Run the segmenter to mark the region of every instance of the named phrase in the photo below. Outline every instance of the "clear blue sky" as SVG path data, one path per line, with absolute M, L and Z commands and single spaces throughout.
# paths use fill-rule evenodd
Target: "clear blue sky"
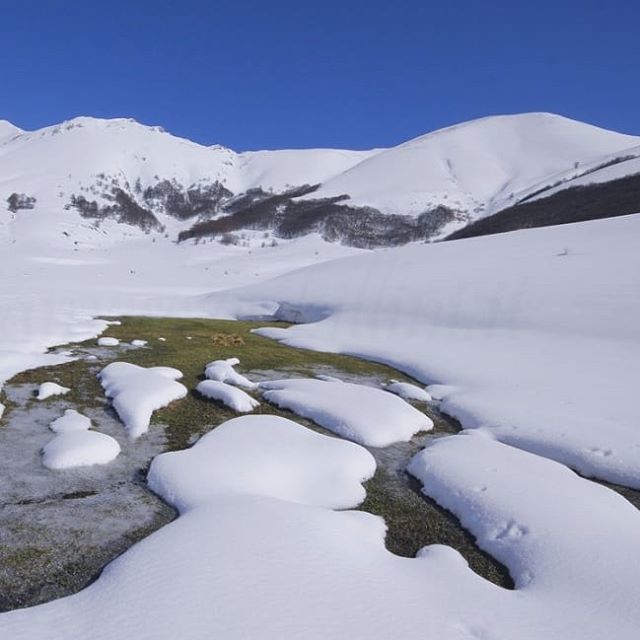
M 442 126 L 490 114 L 548 110 L 613 129 L 640 135 L 640 0 L 472 1 L 289 1 L 105 0 L 101 1 L 3 0 L 0 5 L 0 116 L 28 130 L 80 115 L 107 117 L 128 116 L 148 124 L 159 124 L 174 133 L 208 144 L 217 142 L 236 149 L 322 146 L 356 148 L 391 145 Z

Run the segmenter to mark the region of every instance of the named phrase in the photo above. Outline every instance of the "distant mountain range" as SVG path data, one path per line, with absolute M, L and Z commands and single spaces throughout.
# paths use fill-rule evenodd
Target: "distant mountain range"
M 640 137 L 612 132 L 552 114 L 532 113 L 479 119 L 430 133 L 388 149 L 361 151 L 322 149 L 235 152 L 222 146 L 203 146 L 127 119 L 104 120 L 82 117 L 29 133 L 0 120 L 0 240 L 19 242 L 31 238 L 58 243 L 106 243 L 133 236 L 161 237 L 183 242 L 214 239 L 233 243 L 244 230 L 257 230 L 270 237 L 290 238 L 317 232 L 327 240 L 365 248 L 475 235 L 640 212 Z

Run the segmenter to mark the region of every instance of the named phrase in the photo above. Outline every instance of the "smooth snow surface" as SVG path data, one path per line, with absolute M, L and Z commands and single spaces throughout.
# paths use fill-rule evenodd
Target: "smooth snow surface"
M 205 375 L 208 379 L 216 381 L 223 382 L 233 385 L 249 389 L 254 389 L 257 385 L 249 380 L 249 379 L 235 371 L 234 367 L 241 362 L 236 358 L 231 358 L 226 360 L 218 360 L 208 363 L 205 368 Z
M 120 342 L 119 340 L 113 337 L 100 337 L 97 341 L 98 346 L 117 346 L 121 343 Z
M 44 446 L 42 459 L 43 465 L 52 470 L 58 470 L 91 465 L 108 463 L 117 457 L 120 451 L 120 447 L 117 441 L 110 436 L 98 432 L 85 430 L 69 430 L 57 434 L 51 441 Z
M 529 113 L 525 114 L 482 118 L 436 131 L 375 154 L 323 184 L 317 192 L 304 197 L 309 198 L 332 197 L 348 193 L 353 204 L 374 207 L 384 212 L 416 215 L 440 205 L 467 212 L 469 218 L 476 218 L 507 206 L 535 185 L 553 184 L 555 175 L 573 168 L 576 162 L 587 164 L 614 153 L 624 155 L 623 150 L 640 143 L 639 137 L 615 133 L 549 113 Z
M 63 415 L 50 423 L 49 428 L 56 433 L 63 433 L 75 431 L 85 431 L 91 428 L 91 420 L 87 417 L 72 409 L 67 409 Z
M 260 403 L 242 390 L 229 384 L 215 380 L 206 380 L 201 382 L 197 385 L 196 390 L 202 395 L 210 399 L 217 400 L 221 402 L 235 411 L 243 413 L 249 412 L 258 407 Z
M 142 347 L 148 344 L 147 340 L 135 339 L 131 341 L 131 345 L 137 347 Z
M 365 498 L 365 493 L 361 483 L 374 475 L 376 464 L 371 454 L 356 444 L 321 435 L 285 418 L 264 415 L 237 418 L 226 422 L 207 434 L 192 448 L 184 451 L 162 454 L 154 459 L 149 471 L 148 479 L 150 488 L 183 512 L 205 505 L 218 495 L 235 494 L 259 496 L 316 506 L 336 509 L 356 506 Z
M 285 419 L 252 415 L 229 421 L 201 439 L 191 450 L 157 456 L 148 474 L 151 487 L 180 510 L 180 517 L 112 562 L 95 583 L 76 595 L 33 608 L 0 614 L 0 636 L 18 640 L 90 637 L 94 640 L 117 640 L 134 635 L 145 640 L 266 638 L 402 640 L 497 638 L 565 640 L 569 638 L 635 640 L 640 619 L 635 564 L 640 517 L 635 509 L 614 493 L 579 478 L 561 466 L 476 435 L 449 437 L 431 447 L 430 478 L 438 495 L 474 528 L 476 507 L 489 526 L 477 529 L 481 540 L 490 539 L 510 564 L 520 587 L 512 593 L 477 577 L 454 550 L 438 545 L 424 548 L 416 559 L 397 557 L 384 548 L 385 526 L 380 518 L 359 512 L 329 510 L 355 506 L 364 496 L 360 482 L 372 474 L 376 465 L 368 452 L 355 444 L 315 434 Z M 611 567 L 610 579 L 601 579 Z M 583 533 L 594 529 L 593 539 Z
M 50 382 L 45 382 L 40 385 L 38 390 L 37 397 L 38 400 L 44 400 L 50 397 L 59 395 L 63 395 L 69 392 L 71 390 L 56 383 Z
M 265 400 L 283 408 L 289 409 L 344 437 L 369 446 L 383 447 L 396 442 L 409 440 L 415 433 L 432 429 L 434 423 L 425 415 L 400 398 L 375 388 L 357 384 L 314 379 L 288 379 L 284 380 L 264 382 L 260 384 Z
M 481 432 L 438 439 L 412 460 L 408 470 L 424 484 L 423 491 L 457 516 L 474 535 L 480 546 L 508 567 L 522 596 L 530 595 L 548 603 L 549 611 L 558 616 L 560 607 L 565 608 L 565 618 L 584 606 L 589 613 L 586 618 L 602 629 L 603 636 L 629 637 L 633 628 L 640 629 L 640 612 L 630 604 L 640 597 L 636 563 L 640 533 L 640 512 L 621 496 L 595 483 L 584 480 L 560 464 L 497 442 Z M 567 637 L 578 638 L 584 635 L 575 628 Z M 610 630 L 605 632 L 602 620 L 609 620 Z
M 464 427 L 487 427 L 502 441 L 554 459 L 589 475 L 640 489 L 640 415 L 636 400 L 640 366 L 640 257 L 637 240 L 640 235 L 640 215 L 629 216 L 429 245 L 418 245 L 367 254 L 312 267 L 227 295 L 211 295 L 209 313 L 271 309 L 277 317 L 279 308 L 323 311 L 311 323 L 284 328 L 267 328 L 258 332 L 294 346 L 355 354 L 394 365 L 423 382 L 444 384 L 441 408 L 461 421 Z
M 395 380 L 391 380 L 388 384 L 384 385 L 384 389 L 399 396 L 404 399 L 409 401 L 430 402 L 432 399 L 431 395 L 424 389 L 412 384 Z
M 132 438 L 137 438 L 148 430 L 152 413 L 156 410 L 166 406 L 175 400 L 185 397 L 187 393 L 187 388 L 175 380 L 182 375 L 180 371 L 167 367 L 158 367 L 146 368 L 123 362 L 115 362 L 108 365 L 100 372 L 99 376 L 106 395 L 112 399 L 113 406 Z

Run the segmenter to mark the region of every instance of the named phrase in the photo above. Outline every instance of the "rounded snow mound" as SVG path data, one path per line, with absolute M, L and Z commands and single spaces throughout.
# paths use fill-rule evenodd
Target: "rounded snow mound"
M 57 470 L 85 466 L 110 463 L 120 452 L 120 446 L 116 440 L 108 435 L 93 431 L 75 431 L 60 433 L 43 448 L 42 462 L 48 469 Z
M 290 420 L 276 416 L 261 415 L 239 417 L 226 422 L 207 434 L 190 449 L 158 455 L 152 462 L 148 476 L 148 482 L 151 489 L 183 512 L 206 503 L 219 495 L 240 494 L 270 497 L 293 502 L 335 509 L 356 507 L 366 496 L 361 483 L 374 475 L 376 465 L 373 456 L 359 445 L 316 433 Z

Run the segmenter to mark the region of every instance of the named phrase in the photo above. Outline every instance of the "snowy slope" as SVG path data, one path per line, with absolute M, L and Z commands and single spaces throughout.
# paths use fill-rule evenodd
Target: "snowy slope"
M 443 243 L 404 247 L 331 262 L 299 271 L 231 295 L 215 294 L 209 300 L 209 314 L 273 312 L 280 317 L 308 322 L 285 329 L 266 329 L 261 333 L 297 346 L 357 354 L 394 364 L 425 382 L 452 385 L 444 395 L 443 407 L 469 427 L 487 426 L 501 440 L 555 459 L 594 476 L 640 488 L 640 436 L 636 388 L 640 375 L 640 256 L 636 247 L 640 231 L 640 215 Z
M 21 133 L 22 133 L 22 130 L 6 120 L 0 120 L 0 143 Z
M 548 113 L 531 113 L 522 115 L 487 117 L 433 132 L 377 154 L 324 184 L 314 197 L 348 194 L 354 204 L 374 207 L 384 212 L 416 215 L 436 206 L 443 205 L 470 212 L 472 218 L 489 213 L 509 204 L 512 193 L 515 198 L 520 191 L 551 178 L 555 174 L 572 168 L 575 162 L 587 163 L 640 142 L 638 137 L 616 133 Z
M 63 123 L 31 132 L 22 132 L 8 123 L 0 124 L 0 226 L 5 228 L 0 237 L 56 239 L 65 231 L 81 241 L 105 242 L 144 235 L 134 227 L 119 228 L 108 220 L 102 223 L 99 232 L 92 220 L 82 220 L 76 212 L 65 210 L 74 194 L 109 204 L 104 194 L 112 186 L 118 186 L 140 202 L 140 192 L 165 180 L 172 181 L 184 189 L 200 184 L 220 183 L 235 195 L 257 187 L 267 190 L 282 190 L 288 185 L 316 184 L 344 170 L 367 156 L 369 152 L 315 149 L 304 150 L 251 152 L 240 154 L 219 145 L 208 147 L 171 135 L 159 127 L 149 127 L 128 119 L 101 120 L 96 118 L 80 117 Z M 37 199 L 33 211 L 11 213 L 2 206 L 12 193 L 24 193 Z M 185 226 L 160 214 L 160 221 L 172 235 Z

